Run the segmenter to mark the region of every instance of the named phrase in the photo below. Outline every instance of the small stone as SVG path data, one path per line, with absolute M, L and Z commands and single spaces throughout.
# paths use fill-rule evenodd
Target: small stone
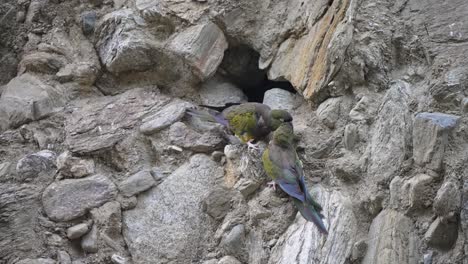
M 111 201 L 98 208 L 91 210 L 91 216 L 93 220 L 94 224 L 99 231 L 102 236 L 106 235 L 114 244 L 118 244 L 121 239 L 122 241 L 121 232 L 121 222 L 122 218 L 121 207 L 119 203 L 115 201 Z
M 67 237 L 70 239 L 75 239 L 80 237 L 86 234 L 89 230 L 88 224 L 82 223 L 71 227 L 67 229 Z
M 263 104 L 269 105 L 268 106 L 272 109 L 281 109 L 289 111 L 292 110 L 295 106 L 295 98 L 294 94 L 290 92 L 283 89 L 277 88 L 273 88 L 271 89 L 266 91 L 264 95 Z
M 213 131 L 205 131 L 200 133 L 190 128 L 182 122 L 177 122 L 170 126 L 169 137 L 172 143 L 182 147 L 182 148 L 189 149 L 195 152 L 210 152 L 220 148 L 224 141 L 221 135 Z
M 61 250 L 57 252 L 57 256 L 58 264 L 70 264 L 72 263 L 70 255 L 65 251 Z
M 249 179 L 241 178 L 236 184 L 234 187 L 236 189 L 246 198 L 253 193 L 260 187 L 261 183 L 259 182 L 253 181 Z
M 462 102 L 461 103 L 461 113 L 464 114 L 468 113 L 468 98 L 463 98 Z
M 344 134 L 344 138 L 343 142 L 344 146 L 347 150 L 353 150 L 355 145 L 358 143 L 359 137 L 357 127 L 355 124 L 349 124 L 345 127 Z
M 65 151 L 57 157 L 57 166 L 61 174 L 68 177 L 74 177 L 78 178 L 90 175 L 94 173 L 95 169 L 95 165 L 93 160 L 85 160 L 78 158 L 72 156 L 71 152 Z
M 203 262 L 201 263 L 203 264 L 218 264 L 218 260 L 216 259 L 209 259 L 211 260 L 207 260 Z
M 222 258 L 221 258 L 218 263 L 219 264 L 243 264 L 240 261 L 235 258 L 231 256 L 226 256 Z
M 459 212 L 461 205 L 461 195 L 457 184 L 451 181 L 449 181 L 444 183 L 438 191 L 436 196 L 434 200 L 434 204 L 433 207 L 435 214 L 442 217 L 446 217 L 457 214 Z
M 238 158 L 240 155 L 239 147 L 235 145 L 226 145 L 224 149 L 224 153 L 227 159 L 231 159 L 232 160 Z
M 16 168 L 16 170 L 20 178 L 20 179 L 24 180 L 38 177 L 41 172 L 44 172 L 52 175 L 56 167 L 55 160 L 57 155 L 53 152 L 48 150 L 45 150 L 32 154 L 27 155 L 18 161 Z
M 202 203 L 203 207 L 207 214 L 214 218 L 218 220 L 222 219 L 227 213 L 231 207 L 230 202 L 233 196 L 232 191 L 224 187 L 217 187 L 209 193 Z
M 353 247 L 351 255 L 352 260 L 359 260 L 363 258 L 366 252 L 367 248 L 367 244 L 366 240 L 360 240 L 354 244 Z
M 445 223 L 439 216 L 431 225 L 427 231 L 425 235 L 425 239 L 427 240 L 429 246 L 437 248 L 444 250 L 448 250 L 453 246 L 457 239 L 458 235 L 458 226 L 457 222 L 453 222 L 449 221 Z
M 145 170 L 137 173 L 131 176 L 123 181 L 119 184 L 119 189 L 121 193 L 125 196 L 130 197 L 147 190 L 154 186 L 156 182 L 150 172 Z
M 390 204 L 395 208 L 407 208 L 411 212 L 424 208 L 429 206 L 432 201 L 433 197 L 433 193 L 431 185 L 433 181 L 433 178 L 425 174 L 419 174 L 409 179 L 403 179 L 398 176 L 394 178 L 390 184 Z
M 19 23 L 21 23 L 25 21 L 25 19 L 26 13 L 23 11 L 18 11 L 16 15 L 16 21 Z
M 47 234 L 47 245 L 55 247 L 62 246 L 64 242 L 64 241 L 61 236 L 60 236 L 57 234 L 56 234 L 51 233 Z
M 94 31 L 95 26 L 97 18 L 97 16 L 95 12 L 93 11 L 89 11 L 91 12 L 85 12 L 82 14 L 81 15 L 81 24 L 83 32 L 85 35 L 89 35 L 93 33 Z
M 127 259 L 123 257 L 116 254 L 113 254 L 111 258 L 112 263 L 117 264 L 126 264 L 128 263 Z
M 137 204 L 137 198 L 134 196 L 129 197 L 119 196 L 118 200 L 121 205 L 121 209 L 124 210 L 129 210 L 135 208 Z
M 214 151 L 211 155 L 212 159 L 217 162 L 220 162 L 223 157 L 224 157 L 224 153 L 220 151 Z M 1 173 L 0 175 L 1 177 Z
M 89 210 L 99 206 L 112 199 L 116 196 L 116 187 L 108 178 L 102 175 L 96 175 L 78 179 L 68 179 L 53 183 L 46 188 L 42 196 L 42 202 L 46 213 L 53 221 L 67 221 L 72 220 L 83 215 Z
M 81 246 L 84 251 L 88 253 L 96 253 L 98 250 L 98 231 L 95 225 L 92 226 L 91 231 L 84 236 L 81 241 Z
M 330 165 L 332 168 L 333 175 L 339 179 L 345 182 L 357 182 L 361 177 L 361 171 L 359 158 L 352 155 L 346 155 L 330 162 Z
M 241 224 L 234 226 L 224 238 L 221 242 L 221 246 L 226 254 L 233 255 L 238 257 L 242 257 L 242 256 L 245 252 L 245 243 L 246 237 L 245 230 L 245 226 Z
M 423 264 L 432 264 L 433 255 L 433 251 L 429 251 L 429 252 L 423 255 Z
M 203 84 L 200 90 L 200 94 L 201 100 L 203 105 L 206 105 L 218 107 L 222 107 L 228 104 L 231 104 L 247 102 L 247 98 L 244 94 L 241 89 L 230 83 L 219 78 L 211 78 Z
M 317 110 L 317 116 L 321 122 L 329 128 L 332 129 L 335 127 L 335 123 L 337 122 L 339 118 L 341 105 L 343 101 L 344 100 L 340 97 L 336 97 L 338 98 L 331 98 L 320 104 Z
M 279 239 L 273 239 L 268 242 L 268 246 L 271 248 L 276 245 L 276 244 L 278 240 Z
M 181 119 L 185 114 L 186 108 L 191 107 L 191 104 L 183 101 L 177 101 L 172 103 L 171 103 L 166 106 L 162 109 L 153 115 L 143 119 L 143 123 L 140 127 L 140 130 L 142 133 L 147 135 L 155 133 L 167 127 Z
M 372 119 L 374 115 L 376 110 L 374 105 L 374 101 L 368 96 L 363 96 L 360 100 L 355 106 L 349 113 L 349 117 L 353 120 L 360 121 L 367 121 Z

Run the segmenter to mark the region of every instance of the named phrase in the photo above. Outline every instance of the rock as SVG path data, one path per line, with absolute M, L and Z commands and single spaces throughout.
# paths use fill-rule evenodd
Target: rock
M 0 98 L 0 121 L 4 122 L 0 128 L 5 129 L 9 127 L 16 128 L 23 124 L 27 123 L 34 120 L 38 120 L 46 117 L 57 110 L 54 109 L 63 106 L 66 100 L 65 91 L 61 91 L 61 87 L 53 87 L 37 77 L 27 73 L 25 73 L 11 80 L 5 87 Z
M 87 12 L 85 12 L 81 14 L 81 25 L 83 32 L 85 35 L 89 35 L 93 33 L 94 31 L 95 26 L 97 18 L 96 13 L 97 12 L 91 11 Z
M 359 136 L 357 128 L 358 127 L 354 124 L 347 124 L 344 131 L 343 144 L 346 149 L 352 151 L 357 143 L 359 142 Z
M 69 221 L 83 215 L 89 210 L 99 206 L 112 199 L 116 196 L 116 187 L 108 178 L 102 175 L 95 175 L 79 179 L 71 179 L 53 183 L 48 187 L 45 190 L 42 196 L 42 200 L 45 212 L 53 221 Z
M 447 250 L 451 248 L 457 240 L 458 236 L 458 226 L 457 222 L 447 221 L 449 222 L 443 222 L 439 216 L 430 226 L 424 236 L 429 246 L 444 250 Z
M 224 152 L 220 151 L 214 151 L 211 155 L 212 159 L 217 162 L 221 162 L 224 156 Z M 0 173 L 1 176 L 1 172 Z M 1 168 L 0 170 L 1 171 Z
M 368 243 L 368 248 L 366 253 L 362 262 L 363 264 L 388 263 L 400 263 L 417 264 L 420 258 L 418 255 L 416 248 L 418 247 L 418 239 L 415 233 L 412 221 L 407 217 L 396 211 L 387 209 L 381 212 L 373 221 L 369 231 L 368 238 L 373 240 L 373 243 Z
M 293 110 L 295 106 L 295 98 L 294 94 L 283 89 L 277 88 L 273 88 L 271 89 L 266 91 L 264 95 L 263 102 L 263 104 L 269 105 L 271 109 L 281 109 L 289 111 Z
M 415 118 L 413 133 L 413 157 L 416 164 L 423 166 L 435 171 L 440 171 L 442 167 L 446 145 L 448 144 L 448 137 L 450 132 L 458 123 L 460 117 L 441 113 L 418 113 Z
M 242 178 L 235 184 L 234 188 L 236 189 L 246 198 L 253 193 L 260 187 L 261 183 L 256 181 L 255 181 L 248 179 Z
M 55 158 L 56 160 L 56 154 L 53 152 L 48 150 L 44 150 L 39 152 L 32 154 L 27 155 L 19 160 L 16 166 L 16 170 L 21 180 L 34 179 L 38 177 L 43 173 L 45 174 L 49 181 L 53 178 L 56 167 Z
M 202 86 L 200 90 L 200 95 L 202 104 L 211 106 L 220 107 L 230 104 L 237 103 L 242 103 L 247 102 L 247 98 L 240 88 L 236 87 L 235 85 L 224 80 L 219 78 L 214 77 L 206 81 Z
M 367 248 L 368 246 L 366 241 L 364 240 L 360 240 L 354 244 L 353 247 L 351 257 L 351 259 L 355 261 L 360 260 L 363 258 L 367 250 Z
M 218 260 L 216 259 L 212 259 L 202 262 L 202 264 L 218 264 Z
M 328 228 L 329 235 L 325 241 L 313 223 L 308 222 L 298 213 L 294 221 L 283 235 L 281 235 L 271 253 L 268 263 L 291 263 L 291 260 L 295 260 L 297 264 L 304 263 L 310 263 L 311 258 L 317 260 L 317 263 L 345 263 L 350 256 L 356 237 L 358 225 L 357 219 L 354 214 L 349 198 L 344 196 L 342 192 L 335 191 L 329 192 L 321 187 L 314 187 L 312 190 L 313 197 L 323 208 L 323 213 L 327 218 L 325 221 Z
M 340 110 L 343 99 L 342 97 L 338 97 L 336 98 L 331 98 L 320 104 L 317 110 L 317 115 L 320 121 L 325 125 L 331 129 L 335 128 L 335 124 L 338 120 L 340 115 Z
M 98 71 L 94 64 L 87 62 L 81 62 L 77 63 L 68 64 L 64 67 L 59 70 L 56 74 L 57 80 L 62 83 L 71 82 L 75 82 L 81 85 L 88 86 L 93 85 L 97 77 Z
M 54 74 L 58 72 L 60 68 L 66 65 L 67 61 L 63 55 L 53 54 L 48 52 L 38 51 L 23 56 L 23 57 L 19 64 L 19 68 L 18 72 L 21 74 L 27 72 L 35 72 L 49 74 Z
M 109 149 L 119 142 L 126 138 L 132 131 L 130 128 L 139 126 L 142 118 L 146 115 L 152 114 L 160 110 L 169 100 L 167 97 L 157 94 L 152 91 L 140 89 L 134 89 L 113 97 L 109 96 L 107 97 L 91 98 L 76 102 L 76 106 L 67 118 L 65 125 L 66 137 L 65 143 L 70 151 L 74 153 L 85 154 L 92 153 L 100 150 Z
M 411 212 L 426 208 L 431 205 L 434 194 L 431 184 L 433 183 L 433 178 L 425 174 L 419 174 L 409 179 L 403 179 L 398 176 L 393 179 L 390 185 L 390 205 L 395 209 L 402 209 L 404 208 Z
M 118 252 L 125 252 L 125 243 L 121 234 L 122 228 L 122 218 L 121 207 L 118 202 L 113 201 L 109 202 L 98 208 L 91 210 L 91 216 L 96 227 L 98 231 L 100 237 L 108 247 Z
M 206 247 L 207 243 L 211 240 L 213 235 L 210 230 L 214 230 L 209 216 L 201 211 L 200 204 L 205 197 L 214 189 L 216 182 L 221 180 L 224 173 L 222 168 L 208 156 L 200 154 L 192 156 L 189 163 L 184 164 L 167 177 L 161 184 L 140 196 L 137 208 L 123 212 L 123 233 L 134 263 L 167 263 L 173 261 L 184 263 L 193 261 Z M 163 243 L 154 243 L 154 241 L 166 241 Z
M 410 88 L 407 83 L 399 81 L 391 84 L 390 88 L 385 95 L 379 108 L 375 125 L 371 133 L 371 138 L 368 146 L 369 156 L 368 175 L 375 178 L 378 183 L 390 184 L 391 178 L 396 175 L 407 155 L 408 150 L 411 143 L 411 134 L 412 116 L 409 108 L 410 100 Z
M 122 210 L 129 210 L 135 208 L 135 207 L 137 204 L 137 198 L 134 196 L 130 197 L 126 197 L 120 196 L 119 195 L 118 200 L 121 205 Z
M 190 128 L 183 123 L 177 122 L 172 125 L 169 132 L 169 137 L 172 144 L 179 146 L 183 148 L 191 150 L 195 152 L 210 152 L 221 148 L 224 142 L 224 139 L 218 131 L 203 131 L 200 133 Z
M 53 259 L 47 258 L 46 258 L 28 259 L 30 258 L 26 259 L 24 259 L 17 262 L 15 263 L 18 264 L 56 264 L 56 263 Z
M 45 252 L 47 249 L 45 238 L 41 235 L 44 230 L 37 226 L 42 214 L 38 209 L 42 207 L 39 194 L 44 190 L 42 184 L 18 184 L 6 182 L 0 183 L 0 205 L 2 212 L 0 215 L 0 246 L 0 259 L 5 260 L 21 259 L 29 257 L 33 254 L 40 255 L 40 252 Z
M 113 254 L 111 258 L 112 263 L 117 264 L 125 264 L 129 263 L 127 259 L 123 257 L 116 254 Z
M 241 224 L 234 226 L 229 232 L 223 239 L 220 244 L 221 248 L 222 246 L 223 251 L 226 255 L 230 255 L 238 257 L 240 259 L 245 259 L 246 250 L 245 249 L 246 237 L 245 226 Z
M 219 264 L 241 264 L 241 262 L 235 258 L 231 256 L 226 256 L 222 258 L 221 258 L 218 263 Z
M 464 114 L 468 113 L 468 98 L 463 98 L 462 102 L 461 103 L 461 113 Z
M 144 20 L 139 16 L 129 9 L 122 9 L 106 14 L 95 31 L 98 40 L 96 46 L 100 59 L 109 72 L 116 74 L 128 71 L 143 71 L 147 70 L 157 62 L 157 56 L 160 55 L 158 41 L 151 35 L 139 27 L 144 24 Z M 89 27 L 89 31 L 91 31 L 91 25 Z M 128 33 L 132 32 L 131 37 Z M 141 58 L 136 60 L 133 58 Z
M 203 207 L 207 214 L 214 218 L 214 219 L 219 220 L 223 218 L 231 208 L 231 200 L 233 196 L 232 191 L 224 187 L 215 187 L 207 196 L 202 203 Z
M 94 161 L 90 159 L 91 160 L 85 160 L 75 157 L 73 157 L 71 152 L 65 151 L 57 157 L 57 167 L 61 174 L 67 177 L 74 177 L 78 178 L 82 177 L 87 176 L 94 173 L 95 169 Z
M 337 159 L 330 162 L 330 165 L 333 175 L 339 179 L 345 182 L 356 182 L 360 180 L 362 172 L 360 167 L 361 165 L 358 157 L 353 155 L 349 154 Z
M 59 247 L 64 244 L 64 239 L 63 241 L 62 237 L 57 234 L 52 233 L 48 232 L 45 232 L 46 238 L 46 244 L 51 247 Z
M 222 30 L 215 24 L 211 22 L 193 26 L 188 28 L 181 32 L 169 43 L 168 48 L 175 54 L 180 57 L 190 65 L 191 69 L 200 80 L 205 80 L 212 76 L 215 73 L 223 58 L 224 52 L 227 48 L 228 44 Z
M 61 250 L 57 252 L 57 258 L 58 264 L 70 264 L 72 263 L 70 255 L 65 251 Z
M 11 167 L 11 163 L 9 162 L 2 162 L 4 163 L 0 163 L 0 178 L 1 178 L 5 176 L 9 173 Z
M 456 183 L 452 181 L 449 181 L 444 183 L 438 191 L 436 196 L 434 200 L 434 204 L 433 207 L 435 214 L 441 217 L 452 217 L 458 214 L 460 210 L 461 206 L 461 195 L 458 187 Z
M 376 110 L 377 110 L 375 106 L 374 100 L 372 100 L 370 96 L 368 96 L 364 95 L 358 102 L 353 109 L 349 112 L 349 116 L 352 120 L 359 121 L 370 121 L 374 118 Z
M 88 253 L 96 253 L 98 250 L 98 231 L 95 225 L 94 224 L 89 233 L 88 233 L 82 238 L 81 243 L 82 250 Z
M 44 5 L 45 4 L 41 1 L 39 1 L 33 0 L 29 5 L 28 11 L 26 17 L 25 23 L 30 24 L 36 21 L 40 15 L 41 10 Z
M 71 227 L 67 229 L 67 237 L 70 239 L 75 239 L 80 237 L 86 234 L 89 230 L 88 224 L 82 223 Z
M 157 132 L 167 127 L 181 119 L 185 114 L 185 109 L 193 106 L 186 102 L 180 100 L 174 102 L 167 105 L 162 109 L 153 115 L 147 117 L 143 119 L 143 123 L 140 127 L 140 131 L 145 134 L 149 135 Z
M 128 197 L 133 196 L 149 189 L 154 186 L 156 182 L 153 177 L 150 173 L 149 171 L 143 170 L 129 177 L 123 181 L 119 184 L 119 189 L 120 191 L 123 195 Z

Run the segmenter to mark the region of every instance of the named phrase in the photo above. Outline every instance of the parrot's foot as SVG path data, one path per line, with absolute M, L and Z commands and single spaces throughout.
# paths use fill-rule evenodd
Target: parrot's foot
M 256 144 L 252 143 L 253 140 L 251 140 L 247 142 L 248 150 L 259 150 L 258 143 Z
M 271 181 L 267 183 L 267 186 L 271 188 L 273 188 L 274 191 L 276 191 L 276 187 L 277 185 L 275 181 Z

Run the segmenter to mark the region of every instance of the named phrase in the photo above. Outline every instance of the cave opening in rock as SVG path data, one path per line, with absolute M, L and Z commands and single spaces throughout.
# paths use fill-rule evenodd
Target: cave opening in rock
M 266 91 L 275 88 L 283 89 L 292 93 L 296 93 L 296 91 L 289 81 L 273 81 L 268 79 L 267 72 L 268 71 L 259 69 L 258 64 L 260 55 L 256 51 L 245 45 L 240 45 L 229 48 L 225 52 L 224 57 L 219 70 L 220 74 L 237 86 L 242 89 L 242 90 L 247 97 L 249 102 L 263 102 L 264 95 Z

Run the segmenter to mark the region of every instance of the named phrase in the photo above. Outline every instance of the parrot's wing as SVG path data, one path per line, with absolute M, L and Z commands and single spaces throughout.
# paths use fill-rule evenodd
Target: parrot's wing
M 277 178 L 277 182 L 282 190 L 286 192 L 289 195 L 303 202 L 305 201 L 305 197 L 303 189 L 303 184 L 300 182 L 296 171 L 295 171 L 291 168 L 287 168 L 289 169 L 283 169 L 282 177 L 281 178 Z

